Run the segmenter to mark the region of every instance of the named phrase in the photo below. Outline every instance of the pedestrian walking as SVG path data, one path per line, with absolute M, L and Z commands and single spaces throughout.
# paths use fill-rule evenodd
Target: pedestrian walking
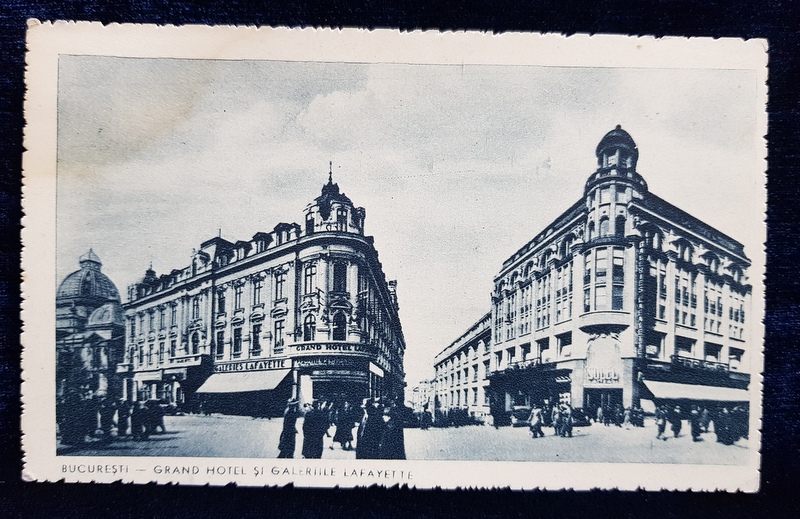
M 356 449 L 356 459 L 379 459 L 380 455 L 380 444 L 382 439 L 384 426 L 382 406 L 378 400 L 373 400 L 372 402 L 366 401 L 364 405 L 365 412 L 358 430 Z
M 534 404 L 533 408 L 530 415 L 529 420 L 530 426 L 529 426 L 532 438 L 542 437 L 546 436 L 545 435 L 542 430 L 542 411 L 538 404 Z
M 353 418 L 351 405 L 347 402 L 343 402 L 345 403 L 334 412 L 333 420 L 335 425 L 335 432 L 333 437 L 333 441 L 330 447 L 333 450 L 333 443 L 340 443 L 343 450 L 351 450 L 353 437 L 352 431 L 353 427 Z
M 667 411 L 665 406 L 661 404 L 656 410 L 655 417 L 657 428 L 657 434 L 656 439 L 661 439 L 666 441 L 667 437 L 666 438 L 665 432 L 667 421 Z
M 598 424 L 603 422 L 604 420 L 604 415 L 603 408 L 602 406 L 598 406 L 596 413 L 595 423 Z
M 552 410 L 551 417 L 551 421 L 554 428 L 554 435 L 559 436 L 561 433 L 562 424 L 561 421 L 561 410 L 559 405 L 554 405 Z
M 631 413 L 631 409 L 632 408 L 628 407 L 624 409 L 623 418 L 623 425 L 626 430 L 630 430 L 630 429 L 632 422 Z
M 572 437 L 573 432 L 572 409 L 571 404 L 564 404 L 561 413 L 561 437 Z
M 137 441 L 147 439 L 150 431 L 147 423 L 148 421 L 148 411 L 143 401 L 137 401 L 133 409 L 131 416 L 131 431 L 133 439 Z
M 381 437 L 379 459 L 389 459 L 402 460 L 406 459 L 404 443 L 404 426 L 399 409 L 393 404 L 383 410 L 383 420 L 384 424 Z
M 709 411 L 705 406 L 701 413 L 700 421 L 703 432 L 708 433 L 711 420 L 711 416 Z
M 673 410 L 669 417 L 669 421 L 671 425 L 671 429 L 675 438 L 679 437 L 680 432 L 682 428 L 682 420 L 680 407 L 676 406 Z
M 117 406 L 117 433 L 118 437 L 127 435 L 128 433 L 131 410 L 129 403 L 122 399 L 120 399 Z
M 701 441 L 700 437 L 701 433 L 701 416 L 699 411 L 696 405 L 693 405 L 690 412 L 690 430 L 693 442 Z
M 324 437 L 327 433 L 329 422 L 327 413 L 319 401 L 315 401 L 306 411 L 302 428 L 303 434 L 303 441 L 302 454 L 304 458 L 311 459 L 317 459 L 321 458 L 324 447 Z
M 298 400 L 294 399 L 287 400 L 287 405 L 283 415 L 283 424 L 281 433 L 279 439 L 278 449 L 279 451 L 278 458 L 293 458 L 296 445 L 296 436 L 297 434 L 296 423 L 299 413 Z

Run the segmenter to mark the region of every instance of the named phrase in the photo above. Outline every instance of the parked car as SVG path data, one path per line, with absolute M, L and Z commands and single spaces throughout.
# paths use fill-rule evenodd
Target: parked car
M 581 408 L 574 408 L 572 411 L 572 416 L 573 426 L 578 427 L 590 426 L 591 422 L 589 414 Z
M 529 426 L 530 424 L 529 420 L 531 411 L 531 407 L 527 406 L 514 406 L 511 412 L 510 418 L 511 420 L 511 425 L 514 427 L 518 427 Z

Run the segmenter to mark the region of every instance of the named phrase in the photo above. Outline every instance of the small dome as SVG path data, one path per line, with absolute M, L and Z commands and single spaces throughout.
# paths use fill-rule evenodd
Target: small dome
M 596 149 L 596 154 L 599 158 L 605 150 L 612 147 L 617 148 L 625 148 L 632 152 L 638 156 L 638 150 L 636 144 L 628 132 L 623 129 L 618 124 L 614 129 L 607 133 L 601 140 Z
M 124 316 L 122 306 L 117 302 L 109 302 L 96 309 L 90 316 L 86 327 L 105 327 L 113 325 L 116 326 L 124 326 Z
M 68 299 L 92 299 L 120 303 L 119 292 L 113 282 L 100 270 L 102 265 L 97 255 L 90 251 L 79 258 L 81 269 L 70 274 L 63 280 L 57 291 L 57 301 Z

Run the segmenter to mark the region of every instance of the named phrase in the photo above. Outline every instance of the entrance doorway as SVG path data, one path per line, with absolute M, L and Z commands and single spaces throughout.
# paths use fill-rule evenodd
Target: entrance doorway
M 595 411 L 599 407 L 606 409 L 613 409 L 618 405 L 622 406 L 622 388 L 611 389 L 601 388 L 586 388 L 584 394 L 584 409 L 591 411 Z

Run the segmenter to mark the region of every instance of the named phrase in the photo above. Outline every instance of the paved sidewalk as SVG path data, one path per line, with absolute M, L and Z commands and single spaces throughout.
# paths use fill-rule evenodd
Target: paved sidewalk
M 703 434 L 701 442 L 693 442 L 685 425 L 680 437 L 664 441 L 655 439 L 656 429 L 652 420 L 647 420 L 647 427 L 626 429 L 613 426 L 594 425 L 587 427 L 576 427 L 572 438 L 553 437 L 552 428 L 545 428 L 546 437 L 532 440 L 527 428 L 475 426 L 429 430 L 405 429 L 407 459 L 452 460 L 540 461 L 662 463 L 744 465 L 751 452 L 746 439 L 729 446 L 716 443 L 714 433 Z M 59 447 L 59 455 L 104 456 L 149 456 L 259 458 L 277 458 L 277 446 L 282 424 L 282 418 L 266 419 L 221 415 L 203 416 L 166 416 L 167 433 L 153 435 L 146 441 L 134 441 L 130 437 L 116 438 L 108 443 L 98 442 L 78 448 Z M 323 459 L 355 459 L 355 451 L 343 451 L 337 443 L 331 450 L 332 440 L 326 436 Z M 298 434 L 295 458 L 301 458 L 302 434 Z M 302 418 L 297 424 L 298 431 L 302 431 Z

